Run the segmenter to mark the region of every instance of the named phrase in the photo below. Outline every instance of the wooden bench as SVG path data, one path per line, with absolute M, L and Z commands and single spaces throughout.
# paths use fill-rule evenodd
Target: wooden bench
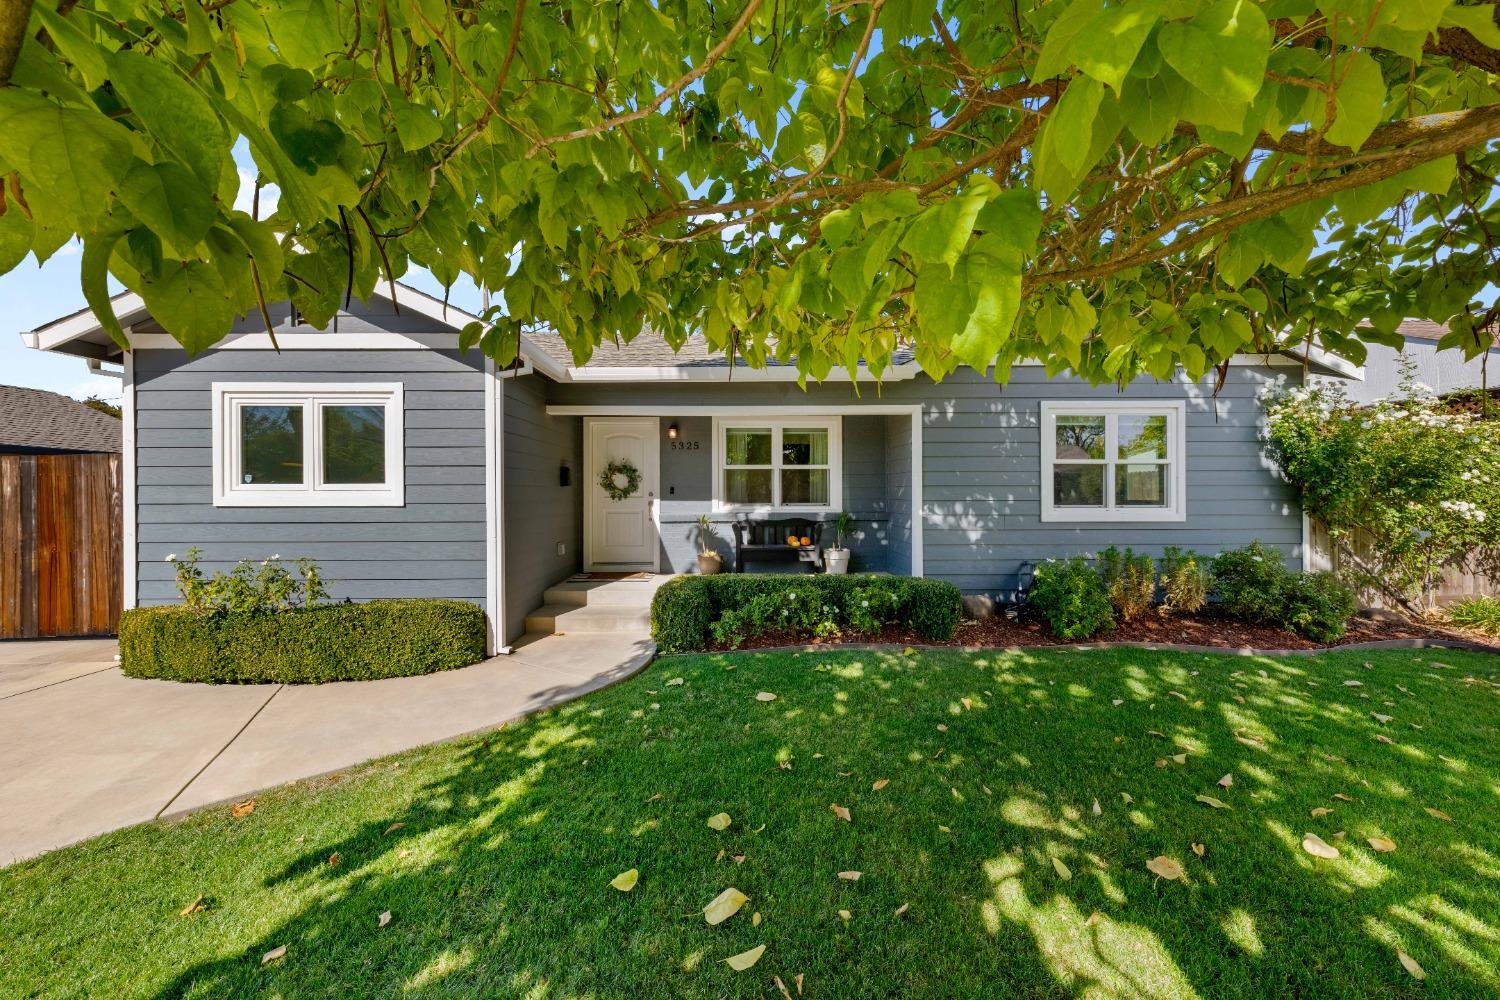
M 812 564 L 815 571 L 822 568 L 822 554 L 820 544 L 822 522 L 803 518 L 789 517 L 767 518 L 744 518 L 733 523 L 735 538 L 735 572 L 744 573 L 744 562 L 747 555 L 753 558 L 784 558 Z M 811 538 L 811 545 L 793 547 L 785 539 L 794 536 Z

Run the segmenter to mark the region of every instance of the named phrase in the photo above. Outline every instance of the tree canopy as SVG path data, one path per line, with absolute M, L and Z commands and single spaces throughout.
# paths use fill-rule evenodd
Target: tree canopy
M 447 286 L 466 274 L 495 297 L 463 341 L 508 364 L 523 328 L 553 327 L 582 361 L 598 342 L 656 329 L 676 345 L 693 332 L 754 364 L 791 355 L 809 379 L 864 358 L 878 373 L 902 342 L 935 377 L 967 364 L 1003 379 L 1021 358 L 1103 382 L 1182 369 L 1199 378 L 1236 352 L 1311 342 L 1357 362 L 1407 315 L 1450 324 L 1445 344 L 1475 355 L 1492 339 L 1498 311 L 1475 301 L 1500 265 L 1500 15 L 1495 4 L 1425 0 L 55 0 L 19 0 L 0 13 L 0 273 L 82 238 L 82 290 L 102 322 L 124 341 L 107 300 L 108 275 L 140 294 L 157 320 L 192 351 L 211 345 L 241 315 L 288 296 L 308 322 L 323 326 L 350 294 L 363 298 L 416 264 Z M 236 212 L 238 146 L 280 196 L 272 212 Z

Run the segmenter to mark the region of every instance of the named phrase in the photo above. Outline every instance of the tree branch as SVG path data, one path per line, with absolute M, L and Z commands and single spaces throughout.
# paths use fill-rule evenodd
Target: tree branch
M 527 152 L 528 158 L 542 149 L 558 143 L 599 135 L 614 128 L 652 115 L 664 104 L 688 86 L 708 73 L 749 25 L 762 0 L 750 0 L 727 35 L 710 51 L 699 65 L 660 91 L 652 101 L 638 109 L 572 132 L 538 139 Z

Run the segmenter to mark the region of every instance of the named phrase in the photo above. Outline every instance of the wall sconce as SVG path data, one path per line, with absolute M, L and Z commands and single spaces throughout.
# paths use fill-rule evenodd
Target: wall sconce
M 667 436 L 669 440 L 677 440 L 679 436 L 679 428 L 676 422 L 669 424 L 667 431 Z

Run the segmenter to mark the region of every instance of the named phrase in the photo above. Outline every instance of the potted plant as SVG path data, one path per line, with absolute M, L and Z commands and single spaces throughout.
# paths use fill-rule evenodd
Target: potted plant
M 835 545 L 825 550 L 824 555 L 826 572 L 830 574 L 847 574 L 851 551 L 843 546 L 843 537 L 850 532 L 854 521 L 853 515 L 846 511 L 842 511 L 835 517 Z
M 700 514 L 697 520 L 699 531 L 698 537 L 699 549 L 697 559 L 699 575 L 712 575 L 720 573 L 723 567 L 721 554 L 712 548 L 710 542 L 713 533 L 709 514 Z

